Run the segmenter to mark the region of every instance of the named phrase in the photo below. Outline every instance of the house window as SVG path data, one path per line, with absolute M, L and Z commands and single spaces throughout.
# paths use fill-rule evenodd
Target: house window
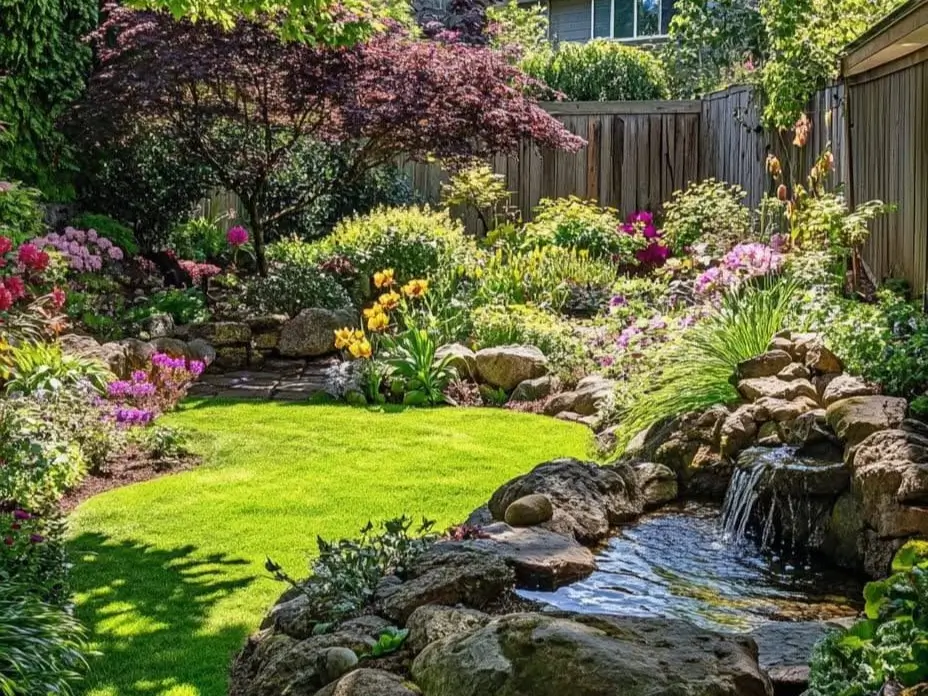
M 673 13 L 674 0 L 591 0 L 591 36 L 596 38 L 632 39 L 665 36 Z

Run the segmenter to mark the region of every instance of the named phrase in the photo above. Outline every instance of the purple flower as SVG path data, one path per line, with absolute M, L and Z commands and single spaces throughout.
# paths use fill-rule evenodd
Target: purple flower
M 188 368 L 191 374 L 195 376 L 201 375 L 205 368 L 204 362 L 197 360 L 192 360 L 189 364 Z
M 34 533 L 30 535 L 30 542 L 33 544 L 37 544 L 41 543 L 45 541 L 45 537 L 39 534 Z
M 13 518 L 16 520 L 29 520 L 33 517 L 29 512 L 20 509 L 13 510 Z
M 234 247 L 241 247 L 249 241 L 249 235 L 247 230 L 241 226 L 234 226 L 228 230 L 226 237 L 228 243 Z
M 144 382 L 148 380 L 148 373 L 142 370 L 137 370 L 132 373 L 132 381 L 137 383 Z

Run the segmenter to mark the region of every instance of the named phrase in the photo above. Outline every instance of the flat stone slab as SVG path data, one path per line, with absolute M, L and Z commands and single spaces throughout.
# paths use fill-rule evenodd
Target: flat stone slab
M 292 360 L 270 359 L 264 362 L 261 370 L 238 370 L 231 372 L 208 372 L 192 385 L 189 392 L 191 396 L 206 397 L 277 400 L 290 402 L 306 400 L 315 395 L 325 391 L 325 373 L 335 361 L 331 359 L 309 360 L 296 359 Z

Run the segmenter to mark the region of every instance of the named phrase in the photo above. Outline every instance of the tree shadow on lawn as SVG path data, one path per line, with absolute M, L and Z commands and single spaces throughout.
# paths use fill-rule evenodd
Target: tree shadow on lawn
M 71 541 L 71 553 L 76 566 L 74 576 L 79 618 L 89 627 L 94 646 L 100 655 L 91 658 L 91 669 L 84 686 L 90 694 L 157 694 L 221 696 L 227 693 L 227 677 L 232 656 L 242 645 L 253 627 L 235 619 L 243 613 L 232 610 L 233 618 L 211 611 L 217 603 L 254 582 L 255 577 L 243 574 L 242 567 L 250 563 L 221 554 L 198 555 L 192 545 L 163 549 L 133 541 L 114 541 L 101 534 L 85 533 Z

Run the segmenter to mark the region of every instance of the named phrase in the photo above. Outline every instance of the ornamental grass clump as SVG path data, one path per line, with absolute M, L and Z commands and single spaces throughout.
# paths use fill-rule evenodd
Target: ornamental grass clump
M 665 366 L 657 372 L 640 374 L 627 383 L 625 393 L 620 396 L 616 441 L 620 452 L 639 431 L 659 422 L 688 412 L 703 410 L 713 405 L 737 400 L 738 394 L 730 379 L 739 363 L 764 352 L 772 338 L 785 325 L 797 286 L 793 280 L 781 277 L 765 279 L 742 285 L 727 292 L 716 307 L 675 341 L 666 344 L 658 364 Z

